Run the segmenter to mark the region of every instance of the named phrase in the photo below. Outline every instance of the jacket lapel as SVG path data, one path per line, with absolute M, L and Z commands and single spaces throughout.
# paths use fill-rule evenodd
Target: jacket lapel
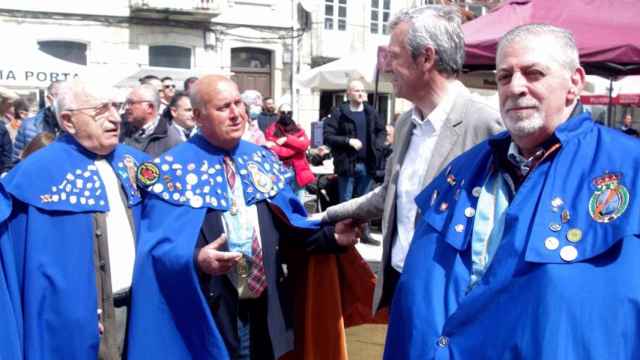
M 431 181 L 441 170 L 446 164 L 443 163 L 446 159 L 453 146 L 457 141 L 463 127 L 464 101 L 466 101 L 466 96 L 458 96 L 455 101 L 441 129 L 432 152 L 427 169 L 421 181 L 421 188 L 427 186 Z

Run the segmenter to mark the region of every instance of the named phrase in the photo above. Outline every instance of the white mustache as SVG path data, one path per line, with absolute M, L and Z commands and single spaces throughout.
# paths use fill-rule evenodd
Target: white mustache
M 505 104 L 505 108 L 508 109 L 514 108 L 529 107 L 539 107 L 539 103 L 533 99 L 520 98 L 516 99 L 511 98 L 507 100 Z

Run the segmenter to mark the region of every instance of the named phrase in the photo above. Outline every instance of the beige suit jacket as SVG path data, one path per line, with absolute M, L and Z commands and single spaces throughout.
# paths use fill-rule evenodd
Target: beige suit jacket
M 383 250 L 381 265 L 378 271 L 373 303 L 374 312 L 389 305 L 393 295 L 391 289 L 395 289 L 395 284 L 385 284 L 385 272 L 391 270 L 391 251 L 396 229 L 396 191 L 399 175 L 411 138 L 415 126 L 411 119 L 411 110 L 402 114 L 396 123 L 393 153 L 387 161 L 384 183 L 365 195 L 331 207 L 327 209 L 325 219 L 331 221 L 336 221 L 347 218 L 367 220 L 382 218 Z M 428 185 L 437 174 L 441 172 L 448 163 L 465 151 L 503 129 L 498 112 L 487 105 L 474 99 L 467 92 L 461 92 L 455 100 L 438 136 L 426 173 L 422 176 L 422 188 Z

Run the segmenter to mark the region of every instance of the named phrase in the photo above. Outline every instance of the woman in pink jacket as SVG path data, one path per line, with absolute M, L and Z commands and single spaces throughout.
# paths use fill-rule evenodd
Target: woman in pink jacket
M 266 144 L 279 158 L 284 164 L 293 170 L 295 178 L 291 180 L 292 187 L 297 194 L 301 201 L 303 201 L 305 186 L 315 181 L 315 176 L 312 172 L 306 157 L 306 150 L 308 149 L 310 142 L 304 130 L 297 126 L 297 124 L 293 121 L 291 108 L 289 104 L 282 104 L 279 109 L 279 116 L 278 120 L 270 125 L 265 131 Z

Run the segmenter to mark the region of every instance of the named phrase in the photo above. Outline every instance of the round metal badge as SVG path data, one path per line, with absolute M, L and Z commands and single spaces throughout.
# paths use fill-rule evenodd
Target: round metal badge
M 140 184 L 146 187 L 154 184 L 158 181 L 159 177 L 159 169 L 154 163 L 146 162 L 139 166 L 137 170 L 137 179 Z
M 259 167 L 256 163 L 251 162 L 247 164 L 247 170 L 250 172 L 252 181 L 254 185 L 257 190 L 263 193 L 269 193 L 273 186 L 273 182 L 271 178 L 261 171 Z

